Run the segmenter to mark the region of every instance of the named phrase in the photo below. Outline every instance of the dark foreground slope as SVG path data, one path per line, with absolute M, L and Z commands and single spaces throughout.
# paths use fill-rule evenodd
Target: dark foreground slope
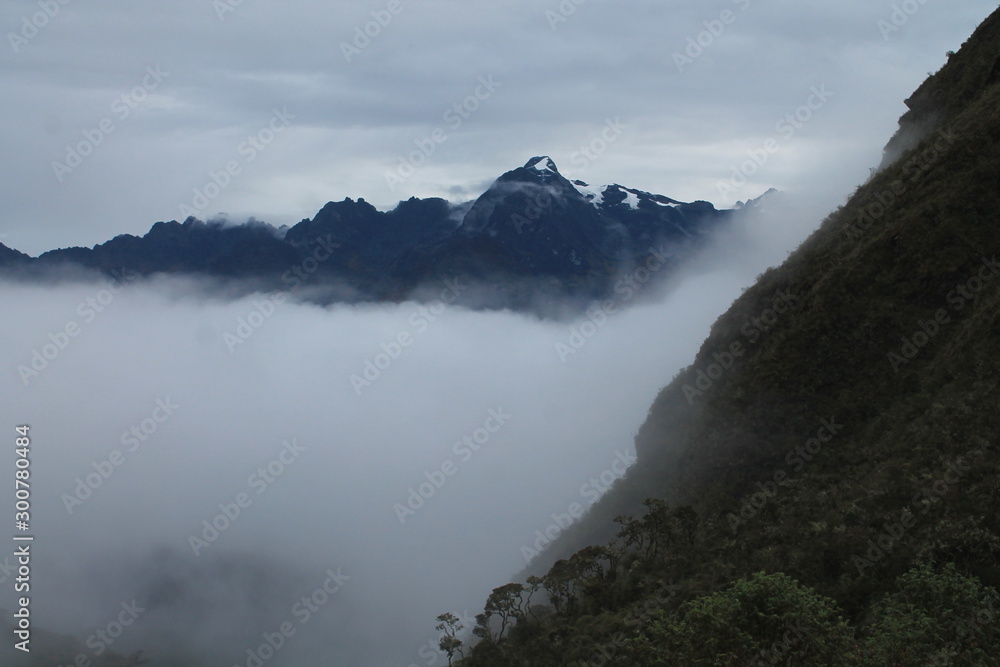
M 545 577 L 493 591 L 476 632 L 483 640 L 462 665 L 861 664 L 993 664 L 1000 651 L 1000 520 L 1000 173 L 1000 15 L 998 11 L 906 102 L 910 108 L 886 152 L 890 159 L 779 268 L 769 270 L 716 322 L 696 359 L 658 395 L 637 438 L 638 462 L 613 490 L 538 558 L 532 569 Z

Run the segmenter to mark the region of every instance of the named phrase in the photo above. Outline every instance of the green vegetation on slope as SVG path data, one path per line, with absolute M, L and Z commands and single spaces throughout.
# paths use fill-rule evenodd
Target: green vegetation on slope
M 637 438 L 638 465 L 545 554 L 556 563 L 545 577 L 495 591 L 476 631 L 481 640 L 462 665 L 663 664 L 744 664 L 753 651 L 767 650 L 780 639 L 788 650 L 762 658 L 762 664 L 990 664 L 984 655 L 1000 653 L 991 595 L 1000 584 L 1000 520 L 997 516 L 1000 408 L 1000 10 L 906 102 L 910 108 L 885 153 L 896 158 L 862 186 L 779 268 L 766 271 L 713 326 L 693 365 L 681 372 L 657 397 Z M 626 634 L 609 659 L 587 653 L 619 632 Z M 775 621 L 814 628 L 795 643 Z M 963 633 L 957 628 L 962 613 L 988 619 Z M 523 602 L 533 588 L 547 606 Z M 614 518 L 637 513 L 649 497 L 643 519 Z

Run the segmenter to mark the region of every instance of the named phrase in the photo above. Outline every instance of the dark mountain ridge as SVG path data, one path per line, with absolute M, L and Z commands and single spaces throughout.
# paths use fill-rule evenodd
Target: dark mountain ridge
M 738 210 L 717 210 L 708 202 L 684 203 L 662 196 L 614 185 L 598 188 L 564 178 L 550 158 L 542 156 L 502 175 L 476 201 L 458 206 L 438 198 L 406 200 L 384 213 L 362 199 L 327 203 L 313 218 L 281 230 L 255 220 L 242 225 L 196 220 L 158 222 L 142 237 L 125 234 L 89 249 L 78 247 L 53 250 L 34 258 L 0 245 L 0 272 L 19 277 L 38 277 L 76 266 L 105 273 L 128 271 L 141 276 L 159 274 L 208 276 L 229 281 L 245 281 L 255 289 L 292 289 L 308 281 L 310 299 L 325 303 L 347 300 L 400 300 L 412 297 L 419 286 L 455 278 L 470 283 L 481 305 L 523 308 L 538 303 L 538 295 L 585 300 L 606 295 L 618 276 L 656 251 L 673 259 L 677 265 L 715 230 L 733 220 Z

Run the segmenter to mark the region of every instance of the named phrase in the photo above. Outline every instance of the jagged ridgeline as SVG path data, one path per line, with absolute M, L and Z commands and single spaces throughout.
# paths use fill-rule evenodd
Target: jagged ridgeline
M 995 665 L 1000 654 L 1000 518 L 1000 451 L 1000 11 L 989 17 L 955 55 L 913 94 L 880 169 L 781 266 L 767 271 L 718 319 L 695 359 L 658 394 L 636 439 L 638 462 L 582 519 L 539 555 L 521 582 L 493 590 L 474 631 L 479 643 L 444 641 L 463 665 Z
M 590 300 L 614 294 L 620 277 L 653 258 L 665 264 L 655 272 L 661 281 L 693 254 L 713 231 L 735 219 L 740 209 L 719 210 L 704 200 L 689 203 L 619 185 L 595 186 L 565 178 L 550 158 L 541 155 L 502 175 L 477 200 L 456 205 L 439 198 L 405 200 L 386 213 L 362 199 L 327 203 L 313 218 L 279 230 L 258 220 L 239 225 L 193 219 L 157 223 L 142 237 L 124 234 L 93 248 L 75 247 L 46 252 L 35 259 L 0 244 L 0 273 L 17 277 L 76 276 L 73 269 L 97 270 L 114 278 L 158 274 L 206 276 L 231 282 L 230 289 L 292 291 L 303 298 L 325 304 L 366 300 L 395 301 L 421 297 L 421 286 L 432 288 L 448 281 L 464 286 L 457 302 L 476 307 L 539 309 L 549 300 Z

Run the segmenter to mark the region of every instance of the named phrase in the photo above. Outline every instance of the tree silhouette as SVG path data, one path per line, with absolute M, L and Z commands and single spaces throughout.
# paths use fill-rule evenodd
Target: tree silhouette
M 464 628 L 458 617 L 451 613 L 445 613 L 440 615 L 435 619 L 440 622 L 435 626 L 436 630 L 443 632 L 439 642 L 439 649 L 447 654 L 449 667 L 452 665 L 452 661 L 456 651 L 464 658 L 463 640 L 457 638 L 457 633 Z

